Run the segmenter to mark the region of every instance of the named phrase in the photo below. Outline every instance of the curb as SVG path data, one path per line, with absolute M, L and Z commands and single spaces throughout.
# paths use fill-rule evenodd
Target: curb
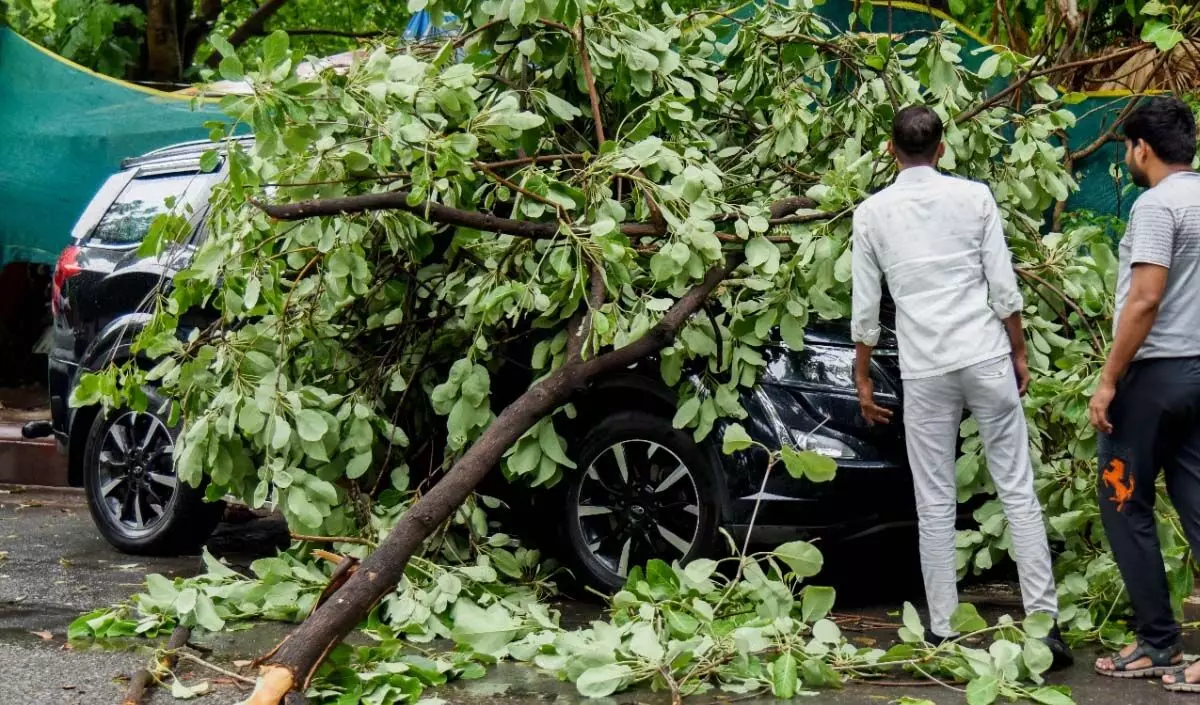
M 33 485 L 55 487 L 69 487 L 66 458 L 58 452 L 56 441 L 52 438 L 40 439 L 25 439 L 21 433 L 22 423 L 0 423 L 0 484 Z

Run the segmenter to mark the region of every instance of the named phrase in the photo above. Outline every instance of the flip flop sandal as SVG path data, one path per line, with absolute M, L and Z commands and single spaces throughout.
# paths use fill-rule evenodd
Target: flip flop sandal
M 1186 683 L 1186 667 L 1181 667 L 1169 675 L 1173 675 L 1178 679 L 1176 683 L 1171 684 L 1163 683 L 1164 690 L 1171 692 L 1190 693 L 1200 693 L 1200 682 L 1196 683 Z
M 1177 643 L 1163 649 L 1158 649 L 1139 643 L 1135 649 L 1125 657 L 1118 654 L 1112 656 L 1114 670 L 1106 670 L 1096 667 L 1095 671 L 1101 676 L 1124 679 L 1153 678 L 1175 673 L 1184 666 L 1180 663 L 1173 660 L 1182 654 L 1182 643 Z M 1129 670 L 1128 665 L 1144 658 L 1150 658 L 1151 666 Z M 1198 684 L 1197 692 L 1200 692 L 1200 684 Z

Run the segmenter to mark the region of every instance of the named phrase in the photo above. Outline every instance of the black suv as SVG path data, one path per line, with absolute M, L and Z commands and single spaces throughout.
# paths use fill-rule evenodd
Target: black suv
M 659 380 L 657 364 L 639 365 L 595 382 L 575 402 L 581 416 L 565 431 L 579 471 L 570 473 L 558 489 L 531 499 L 548 506 L 558 525 L 540 534 L 560 536 L 563 557 L 586 584 L 610 589 L 620 585 L 628 568 L 653 558 L 688 559 L 720 548 L 719 526 L 739 537 L 753 521 L 755 543 L 777 543 L 809 534 L 845 540 L 914 521 L 912 493 L 900 429 L 900 384 L 894 346 L 877 351 L 874 371 L 878 401 L 898 414 L 891 426 L 870 428 L 860 416 L 852 378 L 853 347 L 843 326 L 810 327 L 804 352 L 780 346 L 766 349 L 767 368 L 760 385 L 741 400 L 750 417 L 743 423 L 752 437 L 772 448 L 787 444 L 836 458 L 840 469 L 834 482 L 819 485 L 794 479 L 780 469 L 764 477 L 765 457 L 753 452 L 721 455 L 722 422 L 703 443 L 671 425 L 677 402 L 672 391 Z M 171 463 L 175 430 L 156 414 L 69 407 L 68 400 L 82 373 L 130 358 L 130 342 L 147 320 L 151 297 L 188 261 L 196 240 L 203 236 L 208 197 L 224 171 L 200 172 L 200 155 L 214 145 L 200 141 L 162 149 L 131 160 L 102 187 L 80 219 L 56 269 L 53 286 L 54 346 L 49 365 L 53 431 L 68 453 L 71 484 L 85 487 L 93 517 L 105 537 L 120 550 L 136 553 L 184 551 L 200 546 L 219 519 L 219 509 L 205 502 L 202 491 L 178 483 Z M 154 216 L 166 209 L 166 201 L 191 206 L 193 239 L 155 258 L 141 258 L 136 251 Z

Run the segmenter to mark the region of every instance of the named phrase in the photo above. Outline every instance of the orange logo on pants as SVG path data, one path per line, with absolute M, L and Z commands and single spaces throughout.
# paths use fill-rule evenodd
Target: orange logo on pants
M 1116 505 L 1117 511 L 1123 511 L 1126 503 L 1133 497 L 1135 485 L 1134 479 L 1127 472 L 1124 461 L 1113 458 L 1102 472 L 1102 483 L 1112 489 L 1111 501 Z

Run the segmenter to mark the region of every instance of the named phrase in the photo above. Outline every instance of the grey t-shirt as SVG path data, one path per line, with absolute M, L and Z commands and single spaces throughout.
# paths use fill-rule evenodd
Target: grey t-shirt
M 1129 293 L 1132 265 L 1142 263 L 1158 265 L 1168 268 L 1168 281 L 1156 319 L 1144 343 L 1135 355 L 1135 359 L 1200 356 L 1200 174 L 1193 172 L 1176 172 L 1142 194 L 1133 205 L 1125 235 L 1119 245 L 1119 271 L 1117 288 L 1115 329 Z

